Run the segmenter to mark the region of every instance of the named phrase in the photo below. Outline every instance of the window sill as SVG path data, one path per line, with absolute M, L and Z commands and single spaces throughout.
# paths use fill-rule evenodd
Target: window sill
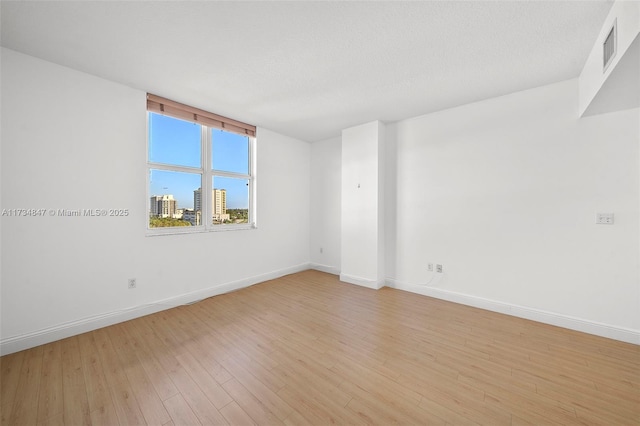
M 202 226 L 194 227 L 184 227 L 162 228 L 147 229 L 146 236 L 151 237 L 155 236 L 178 235 L 192 234 L 211 233 L 229 231 L 252 230 L 258 227 L 254 224 L 243 224 L 239 225 L 216 225 L 208 229 Z

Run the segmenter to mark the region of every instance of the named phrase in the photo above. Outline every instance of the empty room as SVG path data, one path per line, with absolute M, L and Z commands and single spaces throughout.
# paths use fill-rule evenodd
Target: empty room
M 639 425 L 640 413 L 640 1 L 0 1 L 0 156 L 1 160 L 0 425 L 467 425 Z

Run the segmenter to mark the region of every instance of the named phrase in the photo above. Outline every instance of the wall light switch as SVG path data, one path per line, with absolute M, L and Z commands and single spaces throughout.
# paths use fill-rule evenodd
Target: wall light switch
M 602 224 L 613 225 L 614 223 L 614 214 L 612 213 L 597 213 L 596 218 L 596 224 Z

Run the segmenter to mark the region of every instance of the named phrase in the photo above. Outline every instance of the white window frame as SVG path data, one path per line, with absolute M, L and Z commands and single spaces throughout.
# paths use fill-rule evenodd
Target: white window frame
M 255 229 L 257 228 L 256 189 L 257 185 L 256 172 L 256 137 L 247 135 L 249 144 L 248 155 L 249 170 L 246 174 L 216 170 L 212 169 L 212 130 L 221 130 L 214 127 L 210 127 L 200 123 L 194 123 L 201 127 L 201 167 L 195 167 L 153 162 L 149 159 L 150 137 L 150 116 L 155 113 L 147 110 L 147 140 L 146 153 L 147 157 L 146 198 L 145 216 L 146 220 L 146 230 L 148 236 L 185 234 Z M 201 217 L 203 217 L 201 225 L 173 227 L 149 227 L 150 199 L 152 195 L 150 189 L 150 178 L 151 170 L 157 170 L 201 174 Z M 212 202 L 212 181 L 215 176 L 222 177 L 245 179 L 249 182 L 248 201 L 248 223 L 238 224 L 220 224 L 214 225 L 211 208 Z

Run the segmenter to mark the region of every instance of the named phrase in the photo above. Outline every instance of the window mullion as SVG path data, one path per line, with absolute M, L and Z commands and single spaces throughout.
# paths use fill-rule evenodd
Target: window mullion
M 171 165 L 159 163 L 148 162 L 148 170 L 154 169 L 157 170 L 161 170 L 181 172 L 190 173 L 195 173 L 199 174 L 202 173 L 202 169 L 200 168 L 191 167 L 187 166 Z
M 211 161 L 211 132 L 209 128 L 205 126 L 202 126 L 201 138 L 202 148 L 203 179 L 201 196 L 202 212 L 202 220 L 206 229 L 210 229 L 213 226 L 212 221 L 212 184 Z
M 250 179 L 252 175 L 246 174 L 233 172 L 229 172 L 217 170 L 212 170 L 212 174 L 213 176 L 224 177 L 242 179 Z

